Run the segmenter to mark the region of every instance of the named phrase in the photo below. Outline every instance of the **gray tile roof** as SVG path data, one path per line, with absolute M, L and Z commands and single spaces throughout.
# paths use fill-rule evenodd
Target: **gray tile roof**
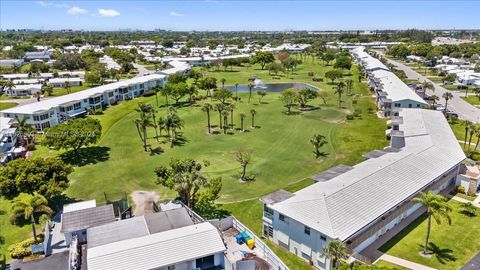
M 294 194 L 289 192 L 282 189 L 281 189 L 274 192 L 260 198 L 260 200 L 266 204 L 274 204 L 285 200 L 293 196 L 294 196 Z
M 165 211 L 154 213 L 147 214 L 144 216 L 146 224 L 150 233 L 152 234 L 169 230 L 183 227 L 195 224 L 194 223 L 185 208 L 182 208 Z
M 353 169 L 353 167 L 341 164 L 337 166 L 311 176 L 312 179 L 318 182 L 324 182 L 334 178 L 344 173 Z
M 72 232 L 81 230 L 115 221 L 115 215 L 114 217 L 113 207 L 110 203 L 106 205 L 79 210 L 62 214 L 62 224 L 61 233 Z
M 128 239 L 144 236 L 149 234 L 149 231 L 143 216 L 139 216 L 128 219 L 117 221 L 94 227 L 88 229 L 87 232 L 88 242 L 87 240 L 88 248 L 90 248 L 103 245 Z

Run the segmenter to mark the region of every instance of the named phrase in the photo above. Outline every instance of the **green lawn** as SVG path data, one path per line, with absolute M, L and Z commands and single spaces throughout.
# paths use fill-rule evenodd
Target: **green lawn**
M 384 136 L 385 122 L 366 112 L 369 107 L 374 108 L 370 97 L 359 98 L 357 106 L 363 109 L 363 119 L 357 119 L 344 123 L 345 113 L 352 110 L 353 106 L 350 98 L 345 97 L 344 109 L 339 109 L 336 104 L 336 96 L 331 95 L 327 104 L 320 109 L 295 115 L 286 116 L 276 93 L 269 93 L 261 104 L 254 98 L 252 104 L 246 104 L 247 94 L 242 93 L 242 103 L 236 103 L 235 126 L 239 126 L 238 112 L 248 113 L 253 108 L 257 111 L 256 124 L 261 128 L 251 129 L 246 133 L 236 132 L 232 135 L 210 135 L 206 133 L 206 116 L 198 106 L 178 108 L 178 113 L 185 121 L 185 136 L 187 141 L 184 146 L 171 148 L 167 144 L 160 145 L 152 137 L 149 142 L 153 147 L 162 146 L 164 153 L 152 157 L 144 152 L 133 121 L 139 116 L 133 110 L 139 100 L 130 101 L 106 110 L 104 115 L 96 116 L 101 120 L 105 133 L 99 145 L 109 156 L 106 161 L 77 168 L 71 177 L 72 183 L 67 193 L 79 199 L 95 198 L 102 200 L 104 191 L 117 196 L 139 189 L 155 189 L 164 197 L 172 197 L 173 193 L 154 184 L 154 168 L 161 164 L 167 164 L 171 158 L 190 157 L 199 160 L 209 160 L 212 164 L 204 171 L 210 176 L 221 176 L 223 180 L 223 190 L 219 202 L 224 203 L 256 198 L 340 163 L 354 164 L 362 160 L 361 154 L 370 150 L 384 147 L 386 143 Z M 252 162 L 247 171 L 257 178 L 253 183 L 239 183 L 240 165 L 234 161 L 233 153 L 238 150 L 251 151 Z M 322 149 L 328 155 L 318 160 L 314 159 L 309 139 L 315 133 L 321 133 L 327 137 L 329 144 Z M 235 74 L 246 79 L 259 71 L 252 68 L 238 72 L 211 72 L 219 76 Z M 315 66 L 298 70 L 300 77 L 307 78 L 306 73 Z M 333 86 L 323 83 L 318 85 L 323 90 L 331 93 Z M 366 88 L 356 83 L 356 92 L 366 94 Z M 212 124 L 217 124 L 218 114 L 214 112 L 212 116 Z M 155 97 L 149 97 L 142 100 L 155 104 Z M 159 115 L 165 114 L 165 108 L 160 108 Z M 245 122 L 246 127 L 250 122 L 250 115 Z M 150 137 L 154 135 L 154 129 L 150 129 Z M 317 105 L 321 102 L 316 100 L 312 104 Z M 318 64 L 319 70 L 326 69 Z
M 471 104 L 475 106 L 480 106 L 480 97 L 478 96 L 467 96 L 469 97 L 462 96 L 461 98 Z
M 245 84 L 250 77 L 256 75 L 266 82 L 276 81 L 307 82 L 315 85 L 329 94 L 327 105 L 323 105 L 320 100 L 311 101 L 311 105 L 320 105 L 320 109 L 286 116 L 278 93 L 268 93 L 264 99 L 263 104 L 259 104 L 255 92 L 251 104 L 246 103 L 248 93 L 241 93 L 242 102 L 236 104 L 234 119 L 235 127 L 240 127 L 238 112 L 245 112 L 247 116 L 245 124 L 249 132 L 234 131 L 232 135 L 209 135 L 206 131 L 206 114 L 200 110 L 203 100 L 194 106 L 181 107 L 176 110 L 185 122 L 184 135 L 187 141 L 184 145 L 171 148 L 168 144 L 162 144 L 155 142 L 153 129 L 149 129 L 149 142 L 153 148 L 161 146 L 164 152 L 158 155 L 152 155 L 144 152 L 133 121 L 140 116 L 134 110 L 139 102 L 147 102 L 155 106 L 155 97 L 141 98 L 121 103 L 106 110 L 103 115 L 93 116 L 101 121 L 103 129 L 102 137 L 97 146 L 86 149 L 91 155 L 86 164 L 76 167 L 70 178 L 71 185 L 66 194 L 77 199 L 96 199 L 100 202 L 104 200 L 103 191 L 110 197 L 118 197 L 136 190 L 156 190 L 160 195 L 162 200 L 174 197 L 174 193 L 155 184 L 154 168 L 161 164 L 167 164 L 171 158 L 183 158 L 188 157 L 198 160 L 208 160 L 212 165 L 204 170 L 208 176 L 221 176 L 223 181 L 223 189 L 218 203 L 222 204 L 222 208 L 228 210 L 257 234 L 261 236 L 261 224 L 262 206 L 258 198 L 282 187 L 293 192 L 314 182 L 308 177 L 338 164 L 353 165 L 363 160 L 362 154 L 373 149 L 381 149 L 388 144 L 385 137 L 386 122 L 367 112 L 369 108 L 374 110 L 375 106 L 366 85 L 358 83 L 358 71 L 355 66 L 345 78 L 351 77 L 354 82 L 354 93 L 359 94 L 355 105 L 351 96 L 343 96 L 342 108 L 338 108 L 337 96 L 333 95 L 333 85 L 327 82 L 315 83 L 307 74 L 310 70 L 322 77 L 332 66 L 326 67 L 319 63 L 308 62 L 301 65 L 296 72 L 288 77 L 284 76 L 277 80 L 257 67 L 235 67 L 233 72 L 211 71 L 207 73 L 218 78 L 227 78 L 227 85 L 236 83 Z M 240 167 L 233 157 L 233 153 L 238 150 L 251 151 L 252 161 L 246 170 L 250 175 L 254 175 L 256 180 L 249 183 L 239 183 Z M 318 160 L 314 158 L 312 145 L 308 141 L 315 132 L 327 136 L 328 143 L 322 150 L 326 155 Z M 33 156 L 58 155 L 62 153 L 39 146 Z M 362 117 L 349 121 L 345 121 L 345 115 L 352 112 L 356 107 L 362 110 Z M 249 128 L 251 119 L 249 112 L 251 108 L 256 110 L 255 123 L 259 128 Z M 282 257 L 286 261 L 302 261 L 284 251 Z M 211 112 L 212 125 L 218 124 L 218 113 Z M 167 110 L 163 107 L 158 110 L 161 117 Z M 159 97 L 161 104 L 164 104 L 164 97 Z
M 3 110 L 14 107 L 18 105 L 17 103 L 9 102 L 5 103 L 0 103 L 0 110 Z
M 5 254 L 7 261 L 11 258 L 7 251 L 8 246 L 15 243 L 25 239 L 31 236 L 32 232 L 31 225 L 27 224 L 22 226 L 17 226 L 10 223 L 10 219 L 12 204 L 10 200 L 7 200 L 0 196 L 0 228 L 1 226 L 0 235 L 0 254 Z M 43 230 L 37 226 L 37 232 Z
M 81 86 L 72 86 L 70 90 L 71 92 L 72 93 L 73 93 L 91 88 L 96 86 L 97 85 L 92 86 L 88 85 L 83 85 Z M 67 89 L 65 88 L 54 88 L 51 96 L 59 96 L 66 95 L 67 93 Z
M 19 99 L 28 99 L 31 97 L 29 96 L 13 97 L 11 97 L 7 95 L 5 94 L 7 93 L 4 93 L 0 95 L 0 100 L 4 100 Z
M 410 268 L 405 268 L 405 267 L 394 264 L 387 261 L 381 260 L 380 260 L 375 263 L 375 266 L 380 267 L 384 269 L 401 270 L 407 270 Z
M 450 215 L 452 219 L 452 224 L 450 225 L 443 223 L 439 225 L 432 221 L 432 228 L 430 238 L 430 250 L 434 255 L 430 258 L 423 257 L 418 253 L 422 251 L 426 232 L 427 222 L 425 214 L 420 217 L 380 248 L 382 252 L 408 260 L 429 266 L 440 270 L 445 269 L 458 269 L 473 257 L 480 249 L 480 241 L 477 240 L 480 233 L 480 216 L 469 217 L 460 212 L 459 208 L 460 203 L 452 200 L 448 202 L 453 209 Z

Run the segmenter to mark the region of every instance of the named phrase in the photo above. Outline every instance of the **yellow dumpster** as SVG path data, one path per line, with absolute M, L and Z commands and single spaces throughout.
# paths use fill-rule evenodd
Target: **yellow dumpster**
M 251 239 L 247 239 L 246 244 L 247 245 L 249 249 L 253 249 L 255 246 L 255 242 L 254 240 L 250 238 Z

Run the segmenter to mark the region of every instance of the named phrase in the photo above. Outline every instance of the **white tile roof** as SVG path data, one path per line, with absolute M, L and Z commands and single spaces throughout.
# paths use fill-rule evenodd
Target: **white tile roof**
M 2 111 L 4 113 L 8 113 L 31 114 L 35 112 L 47 110 L 68 102 L 85 99 L 95 94 L 102 93 L 108 90 L 112 90 L 116 89 L 120 87 L 125 87 L 136 84 L 143 83 L 154 80 L 159 80 L 165 78 L 165 75 L 159 74 L 152 74 L 150 75 L 143 76 L 117 82 L 96 87 L 74 93 L 62 96 L 52 98 L 48 99 L 38 102 L 25 105 L 19 106 Z
M 87 254 L 87 262 L 89 270 L 109 269 L 124 270 L 136 269 L 139 270 L 155 269 L 194 259 L 211 255 L 222 252 L 226 250 L 219 232 L 214 226 L 207 222 L 189 226 L 158 233 L 131 239 L 120 241 L 105 245 L 89 248 Z
M 86 201 L 82 201 L 74 203 L 64 205 L 63 208 L 63 213 L 66 213 L 81 210 L 85 209 L 90 208 L 96 207 L 96 200 L 90 200 Z
M 273 209 L 333 238 L 338 238 L 343 241 L 394 207 L 420 190 L 429 183 L 465 159 L 465 155 L 459 145 L 456 138 L 442 113 L 437 111 L 421 109 L 402 109 L 400 114 L 403 118 L 403 124 L 400 124 L 400 130 L 404 132 L 405 146 L 399 152 L 389 153 L 377 158 L 370 159 L 358 164 L 351 170 L 326 182 L 319 182 L 297 192 L 293 197 L 279 203 L 271 205 Z

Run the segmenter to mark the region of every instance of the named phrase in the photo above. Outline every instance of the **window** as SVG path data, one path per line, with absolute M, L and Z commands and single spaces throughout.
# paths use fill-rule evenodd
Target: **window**
M 326 241 L 326 236 L 322 235 L 320 235 L 320 239 L 324 241 Z
M 394 107 L 401 107 L 401 104 L 400 103 L 396 103 L 395 102 Z
M 170 270 L 175 270 L 176 269 L 175 265 L 171 265 L 170 267 L 169 265 L 167 269 Z
M 420 104 L 417 104 L 417 108 L 421 107 L 420 106 Z
M 410 107 L 408 108 L 412 108 L 412 104 L 407 105 Z
M 282 214 L 279 214 L 279 220 L 283 221 L 284 222 L 288 223 L 288 218 Z
M 304 226 L 304 232 L 306 235 L 310 235 L 310 229 L 311 231 L 310 227 L 306 226 Z

